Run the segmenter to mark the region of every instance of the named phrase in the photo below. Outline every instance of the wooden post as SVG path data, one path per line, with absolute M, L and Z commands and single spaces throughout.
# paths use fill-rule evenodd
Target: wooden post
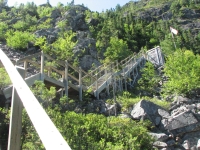
M 68 99 L 68 62 L 66 59 L 65 64 L 65 68 L 64 79 L 63 82 L 64 80 L 65 94 L 67 97 Z M 79 80 L 80 80 L 80 79 L 79 78 Z
M 82 74 L 81 67 L 79 67 L 79 100 L 82 101 Z
M 98 101 L 99 99 L 98 86 L 98 77 L 96 75 L 96 97 Z
M 50 78 L 51 72 L 51 71 L 50 67 L 48 67 L 49 71 L 48 69 L 48 75 Z
M 124 68 L 123 69 L 124 78 L 125 88 L 126 92 L 127 90 L 127 86 L 125 73 Z
M 109 90 L 109 85 L 107 81 L 106 84 L 106 90 L 108 97 L 110 95 Z M 105 67 L 105 74 L 107 77 L 107 69 Z
M 24 78 L 26 78 L 27 66 L 28 64 L 26 60 L 24 62 Z
M 115 116 L 117 116 L 116 109 L 116 97 L 115 93 L 116 89 L 116 82 L 115 77 L 112 73 L 113 86 L 113 94 L 115 105 Z
M 41 71 L 41 76 L 40 80 L 44 81 L 44 54 L 42 50 L 41 53 L 41 69 L 40 73 Z
M 64 97 L 63 96 L 63 88 L 61 88 L 60 93 L 60 98 Z
M 15 89 L 15 85 L 13 85 L 12 97 L 11 108 L 10 122 L 9 129 L 8 146 L 7 150 L 20 150 L 21 146 L 21 139 L 22 121 L 22 113 L 23 105 L 18 95 L 18 94 Z M 24 68 L 23 68 L 16 66 L 16 68 L 22 77 L 24 78 L 25 72 Z

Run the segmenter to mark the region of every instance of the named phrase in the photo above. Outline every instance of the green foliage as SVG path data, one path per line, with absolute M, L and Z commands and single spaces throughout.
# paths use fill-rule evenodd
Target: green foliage
M 23 31 L 17 31 L 9 30 L 8 32 L 7 30 L 6 37 L 6 41 L 8 46 L 15 49 L 23 49 L 27 48 L 28 42 L 33 40 L 34 38 L 33 34 L 30 33 L 26 31 L 22 32 Z
M 5 38 L 5 34 L 8 28 L 8 25 L 6 23 L 2 22 L 0 22 L 0 40 L 4 40 Z
M 47 37 L 38 37 L 40 38 L 35 38 L 35 45 L 40 47 L 41 50 L 45 53 L 49 53 L 50 51 L 50 45 L 47 43 L 46 38 Z
M 73 54 L 72 50 L 76 44 L 78 42 L 74 42 L 74 37 L 76 34 L 71 31 L 67 31 L 69 32 L 65 32 L 63 36 L 64 37 L 59 37 L 52 45 L 55 53 L 58 57 L 59 58 L 63 60 L 68 60 L 72 58 L 74 53 Z
M 21 31 L 25 31 L 28 30 L 32 31 L 32 29 L 36 30 L 32 27 L 37 27 L 35 26 L 37 22 L 37 18 L 35 17 L 33 17 L 28 14 L 26 14 L 23 19 L 18 21 L 14 24 L 12 25 L 14 29 Z
M 164 70 L 166 76 L 170 78 L 168 80 L 164 85 L 164 93 L 167 94 L 190 94 L 192 91 L 193 90 L 200 87 L 200 56 L 198 55 L 193 55 L 195 54 L 191 51 L 187 50 L 178 50 L 172 54 L 167 56 L 167 59 Z
M 154 93 L 155 95 L 156 91 L 155 88 L 157 87 L 158 83 L 160 80 L 160 79 L 156 72 L 153 64 L 149 62 L 146 62 L 145 66 L 142 70 L 141 73 L 142 71 L 142 78 L 139 79 L 138 84 L 139 85 L 138 89 L 141 91 L 146 91 L 150 93 Z
M 35 81 L 34 85 L 31 89 L 35 96 L 40 100 L 42 100 L 46 102 L 50 102 L 53 98 L 55 98 L 56 91 L 55 87 L 53 87 L 51 86 L 49 90 L 42 81 Z
M 131 108 L 137 103 L 143 99 L 153 102 L 153 103 L 158 105 L 167 110 L 169 109 L 170 105 L 170 103 L 164 100 L 158 100 L 158 99 L 145 96 L 141 97 L 127 91 L 124 91 L 121 96 L 120 94 L 117 98 L 117 102 L 119 102 L 122 106 L 122 111 L 129 112 L 129 108 L 131 107 Z
M 65 112 L 61 113 L 58 108 L 52 109 L 47 107 L 46 111 L 53 121 L 72 149 L 77 150 L 93 149 L 100 150 L 105 149 L 109 150 L 114 148 L 115 149 L 121 149 L 125 150 L 132 149 L 144 149 L 149 150 L 153 148 L 151 144 L 152 140 L 147 133 L 147 126 L 149 126 L 149 123 L 143 122 L 136 122 L 129 119 L 123 119 L 116 117 L 111 117 L 107 118 L 103 115 L 89 114 L 85 115 L 79 114 L 72 112 Z M 23 134 L 24 139 L 22 149 L 44 149 L 37 135 L 34 131 L 30 123 L 29 124 L 27 119 L 26 121 L 23 121 L 25 132 L 23 132 L 27 134 Z
M 0 90 L 7 86 L 11 84 L 11 82 L 9 77 L 7 73 L 4 68 L 0 68 Z
M 52 27 L 51 20 L 53 20 L 49 18 L 47 19 L 43 22 L 38 25 L 37 28 L 38 29 L 47 29 Z
M 107 58 L 105 58 L 105 63 L 110 62 L 117 60 L 119 61 L 125 58 L 131 54 L 131 53 L 128 49 L 128 47 L 126 43 L 126 42 L 121 39 L 119 39 L 115 37 L 111 37 L 110 41 L 110 45 L 106 50 L 105 54 L 103 55 Z
M 48 16 L 49 17 L 54 8 L 48 7 L 40 6 L 38 7 L 37 8 L 37 13 L 38 13 L 40 18 L 42 18 L 46 16 Z
M 9 133 L 9 119 L 10 111 L 5 109 L 6 108 L 0 108 L 0 136 L 1 134 L 0 141 L 1 149 L 7 149 L 8 131 Z

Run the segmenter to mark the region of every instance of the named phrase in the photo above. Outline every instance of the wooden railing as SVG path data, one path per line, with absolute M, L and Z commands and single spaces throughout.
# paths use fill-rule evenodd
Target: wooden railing
M 24 107 L 29 117 L 32 122 L 34 127 L 38 134 L 44 146 L 47 150 L 57 150 L 55 149 L 64 150 L 68 150 L 72 149 L 70 148 L 65 140 L 55 126 L 38 101 L 22 78 L 25 73 L 22 68 L 17 68 L 22 71 L 22 76 L 19 73 L 16 68 L 10 60 L 1 49 L 0 51 L 0 59 L 8 74 L 13 84 L 13 91 L 12 98 L 10 124 L 9 131 L 8 150 L 19 150 L 20 148 L 22 120 L 22 108 Z M 25 62 L 28 62 L 26 58 Z M 25 64 L 26 67 L 26 63 Z

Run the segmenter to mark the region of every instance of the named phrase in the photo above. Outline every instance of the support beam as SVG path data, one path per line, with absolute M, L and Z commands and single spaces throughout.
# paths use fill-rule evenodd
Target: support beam
M 65 61 L 65 74 L 64 74 L 64 80 L 63 80 L 64 81 L 64 87 L 65 87 L 65 94 L 67 96 L 68 99 L 68 61 L 67 60 Z M 80 79 L 79 79 L 80 80 Z M 79 82 L 80 82 L 80 81 Z
M 106 80 L 106 90 L 108 97 L 110 95 L 109 88 L 109 84 Z M 105 74 L 107 77 L 107 68 L 105 68 Z
M 21 140 L 22 122 L 22 113 L 23 105 L 19 97 L 17 91 L 16 93 L 15 85 L 13 85 L 12 97 L 11 108 L 10 122 L 9 129 L 8 146 L 7 150 L 20 150 L 21 146 Z M 16 67 L 16 68 L 22 77 L 24 78 L 25 72 L 24 68 L 18 67 Z
M 96 96 L 97 100 L 99 100 L 99 96 L 98 87 L 98 79 L 96 75 Z
M 27 61 L 24 61 L 24 76 L 23 74 L 24 78 L 26 78 L 27 67 L 28 65 Z
M 79 100 L 82 101 L 82 74 L 81 67 L 79 67 Z
M 40 73 L 41 71 L 41 76 L 40 80 L 43 81 L 44 81 L 44 54 L 42 50 L 41 52 L 41 69 Z

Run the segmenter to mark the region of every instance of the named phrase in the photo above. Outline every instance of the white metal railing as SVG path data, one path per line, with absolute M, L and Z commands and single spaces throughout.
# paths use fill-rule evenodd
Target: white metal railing
M 27 85 L 15 67 L 10 60 L 2 50 L 0 48 L 0 59 L 8 74 L 13 84 L 13 91 L 11 111 L 11 116 L 9 133 L 8 150 L 16 150 L 20 149 L 20 145 L 21 127 L 20 125 L 21 119 L 20 113 L 23 106 L 26 110 L 28 115 L 44 146 L 47 150 L 71 150 L 71 149 L 60 133 L 44 110 Z M 20 114 L 15 114 L 18 113 Z

